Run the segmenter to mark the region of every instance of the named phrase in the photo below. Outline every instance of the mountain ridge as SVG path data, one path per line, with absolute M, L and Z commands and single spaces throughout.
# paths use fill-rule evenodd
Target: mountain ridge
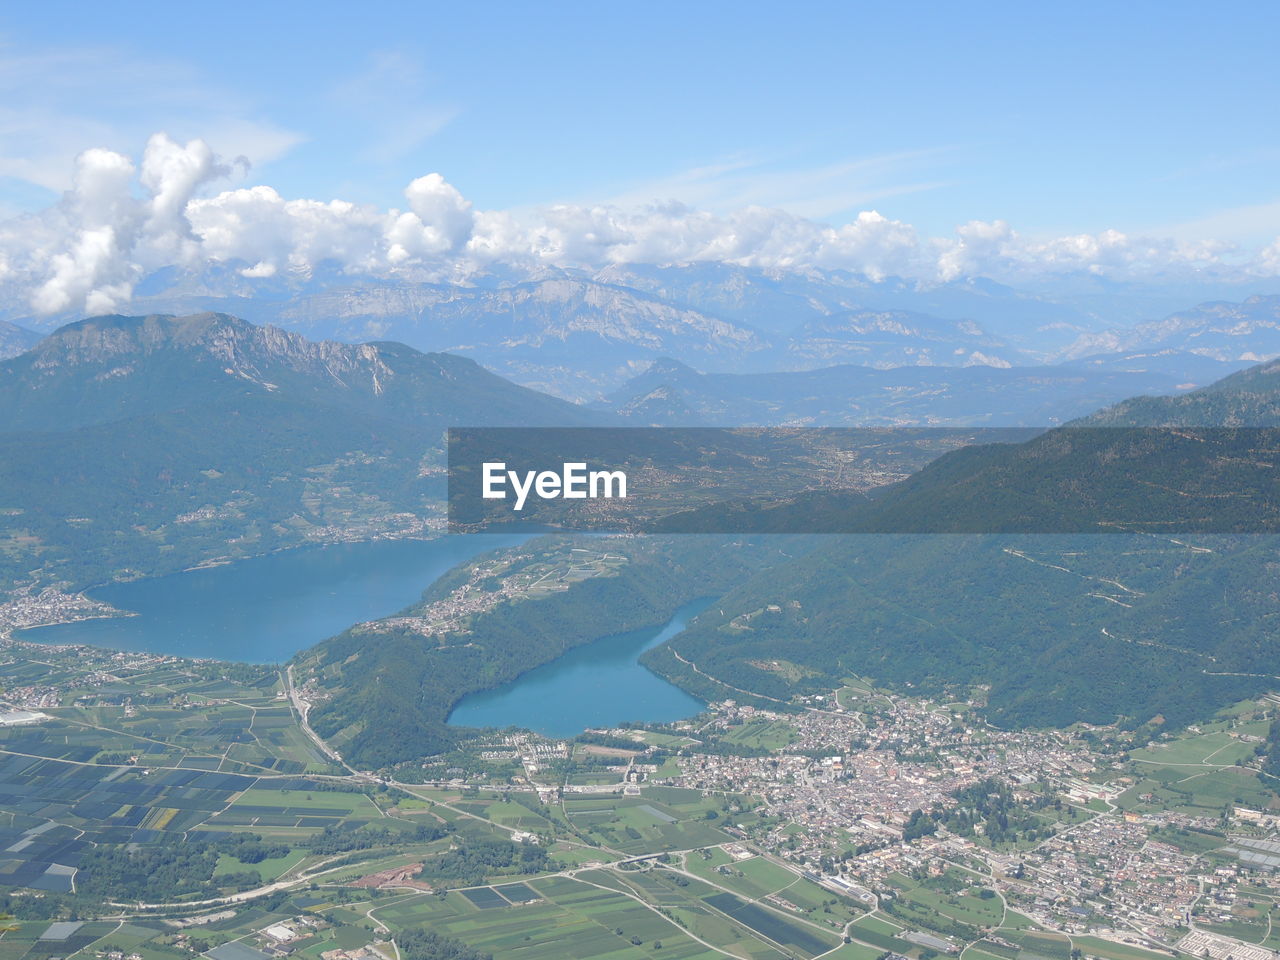
M 162 269 L 138 284 L 133 312 L 180 314 L 214 310 L 297 331 L 311 338 L 356 342 L 393 339 L 421 350 L 463 354 L 516 382 L 578 401 L 596 401 L 664 355 L 676 355 L 709 372 L 742 373 L 809 369 L 846 361 L 871 366 L 988 364 L 998 366 L 1086 361 L 1095 355 L 1176 350 L 1240 363 L 1280 354 L 1275 312 L 1248 320 L 1274 298 L 1271 283 L 1187 285 L 1168 289 L 1079 277 L 1022 289 L 979 278 L 929 281 L 867 276 L 836 270 L 769 269 L 723 263 L 615 264 L 594 270 L 551 267 L 501 268 L 455 280 L 409 274 L 388 278 L 360 276 L 329 262 L 264 278 L 245 274 L 253 265 L 228 261 L 193 271 Z M 10 308 L 1 315 L 45 329 L 53 321 Z M 1220 316 L 1233 310 L 1249 322 L 1243 327 Z M 1241 303 L 1206 299 L 1204 295 L 1240 295 Z M 1198 295 L 1202 306 L 1178 310 Z
M 1082 335 L 1064 354 L 1069 358 L 1077 358 L 1091 353 L 1172 347 L 1221 360 L 1243 360 L 1257 363 L 1280 355 L 1280 295 L 1253 295 L 1239 302 L 1220 300 L 1205 301 L 1189 309 L 1172 313 L 1160 319 L 1143 322 L 1129 329 Z
M 431 411 L 422 406 L 442 397 L 447 385 L 464 383 L 486 395 L 488 404 L 470 403 L 464 413 L 501 422 L 503 417 L 545 409 L 579 422 L 599 422 L 600 416 L 501 379 L 467 358 L 419 351 L 393 341 L 358 344 L 310 340 L 297 333 L 222 314 L 205 313 L 184 317 L 157 315 L 136 318 L 117 315 L 86 319 L 59 328 L 28 353 L 0 364 L 0 408 L 9 414 L 4 431 L 62 428 L 153 411 L 161 406 L 260 393 L 294 393 L 321 403 L 344 399 L 380 416 L 419 419 Z

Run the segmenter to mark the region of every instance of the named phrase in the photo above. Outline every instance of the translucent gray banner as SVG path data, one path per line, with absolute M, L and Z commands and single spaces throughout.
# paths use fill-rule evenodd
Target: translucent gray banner
M 984 428 L 901 428 L 462 428 L 449 431 L 449 529 L 455 533 L 531 530 L 690 533 L 1265 533 L 1280 530 L 1280 430 L 1273 428 Z

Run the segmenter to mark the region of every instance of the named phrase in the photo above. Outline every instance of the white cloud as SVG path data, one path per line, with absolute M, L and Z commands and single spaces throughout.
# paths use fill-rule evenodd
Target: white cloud
M 470 240 L 475 224 L 471 204 L 439 174 L 434 173 L 414 179 L 404 191 L 411 210 L 396 217 L 386 233 L 388 262 L 395 264 L 416 258 L 431 257 L 455 253 Z
M 32 295 L 31 305 L 40 313 L 54 313 L 81 306 L 88 313 L 110 312 L 120 301 L 127 300 L 132 287 L 128 277 L 128 267 L 121 255 L 115 230 L 109 226 L 80 230 L 67 251 L 54 255 L 50 260 L 51 275 Z
M 1280 276 L 1280 237 L 1273 242 L 1262 250 L 1261 250 L 1250 266 L 1253 273 L 1260 276 Z
M 1196 241 L 1131 236 L 1116 230 L 1046 239 L 1025 238 L 1004 221 L 972 221 L 956 228 L 954 239 L 934 240 L 939 278 L 947 280 L 982 274 L 1013 281 L 1029 279 L 1046 274 L 1079 272 L 1118 277 L 1155 276 L 1218 268 L 1235 271 L 1229 256 L 1236 251 L 1232 244 L 1211 240 Z
M 130 236 L 136 229 L 140 215 L 130 191 L 136 170 L 128 157 L 100 148 L 94 148 L 79 155 L 73 190 L 66 195 L 59 211 L 67 234 L 64 247 L 49 258 L 49 275 L 32 293 L 32 305 L 41 313 L 52 313 L 83 306 L 87 309 L 110 311 L 118 299 L 126 299 L 139 268 L 129 258 Z
M 533 211 L 479 211 L 438 173 L 416 178 L 405 189 L 406 209 L 386 209 L 339 200 L 286 199 L 268 185 L 210 191 L 231 172 L 203 140 L 179 143 L 163 133 L 149 138 L 139 163 L 109 149 L 95 148 L 79 155 L 71 189 L 50 209 L 0 223 L 0 282 L 9 296 L 19 296 L 40 313 L 99 312 L 123 307 L 140 278 L 166 264 L 196 269 L 209 262 L 233 265 L 245 279 L 307 275 L 324 262 L 356 275 L 459 281 L 498 265 L 518 271 L 549 267 L 597 268 L 618 263 L 666 264 L 713 261 L 780 270 L 847 270 L 878 278 L 898 276 L 932 282 L 984 275 L 1010 282 L 1083 272 L 1118 278 L 1220 275 L 1224 278 L 1280 274 L 1280 240 L 1251 256 L 1212 240 L 1136 237 L 1113 230 L 1047 239 L 1024 236 L 1003 220 L 966 222 L 947 237 L 923 237 L 910 225 L 867 210 L 839 226 L 757 204 L 715 213 L 673 201 L 625 206 L 564 204 Z
M 248 261 L 261 276 L 269 269 L 307 272 L 321 261 L 335 261 L 349 269 L 375 272 L 386 267 L 383 251 L 387 215 L 373 208 L 342 201 L 286 200 L 269 186 L 258 186 L 227 191 L 208 198 L 195 198 L 187 204 L 186 213 L 204 259 L 219 261 Z
M 202 242 L 193 233 L 186 213 L 195 190 L 227 173 L 207 145 L 198 140 L 181 147 L 165 134 L 154 134 L 146 144 L 140 173 L 129 157 L 100 147 L 87 150 L 78 157 L 72 186 L 59 203 L 39 216 L 11 221 L 0 237 L 11 272 L 25 272 L 30 286 L 30 303 L 41 314 L 72 310 L 104 313 L 129 301 L 135 283 L 146 271 L 170 264 L 194 264 L 203 257 Z M 143 200 L 137 196 L 135 186 L 147 194 Z
M 164 134 L 156 134 L 149 139 L 143 157 L 140 183 L 151 195 L 147 205 L 150 224 L 153 230 L 178 240 L 192 237 L 185 215 L 187 203 L 201 184 L 229 174 L 230 168 L 217 163 L 212 150 L 204 141 L 194 140 L 184 146 L 178 144 Z

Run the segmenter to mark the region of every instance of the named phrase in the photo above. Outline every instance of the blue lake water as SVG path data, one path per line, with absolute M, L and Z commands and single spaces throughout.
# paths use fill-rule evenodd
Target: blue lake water
M 505 535 L 466 535 L 424 540 L 390 540 L 304 548 L 164 577 L 110 585 L 88 591 L 92 597 L 139 616 L 84 621 L 20 631 L 23 640 L 61 644 L 83 644 L 114 649 L 260 663 L 280 663 L 294 654 L 361 621 L 389 615 L 417 601 L 424 589 L 453 566 L 480 553 L 522 541 L 528 537 Z
M 463 697 L 450 715 L 449 724 L 474 727 L 522 727 L 553 737 L 571 737 L 590 727 L 610 727 L 626 721 L 667 722 L 694 716 L 706 705 L 636 662 L 643 652 L 677 635 L 709 603 L 704 600 L 685 605 L 664 626 L 613 635 L 572 649 L 555 660 L 535 668 L 503 686 Z

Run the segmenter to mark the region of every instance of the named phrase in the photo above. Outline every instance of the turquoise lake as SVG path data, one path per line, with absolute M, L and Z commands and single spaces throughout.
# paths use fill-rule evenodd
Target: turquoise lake
M 612 635 L 578 647 L 498 688 L 465 696 L 450 714 L 449 724 L 474 727 L 520 726 L 551 737 L 571 737 L 590 727 L 611 727 L 623 722 L 669 722 L 693 716 L 704 709 L 706 705 L 636 662 L 643 652 L 662 643 L 684 630 L 686 624 L 709 604 L 704 600 L 685 605 L 663 626 Z
M 455 565 L 488 550 L 520 542 L 528 537 L 505 535 L 467 535 L 424 540 L 388 540 L 304 548 L 158 578 L 109 585 L 89 591 L 91 597 L 138 616 L 83 621 L 19 631 L 22 640 L 59 644 L 82 644 L 114 649 L 258 663 L 279 663 L 358 622 L 391 614 L 417 601 L 424 589 Z

